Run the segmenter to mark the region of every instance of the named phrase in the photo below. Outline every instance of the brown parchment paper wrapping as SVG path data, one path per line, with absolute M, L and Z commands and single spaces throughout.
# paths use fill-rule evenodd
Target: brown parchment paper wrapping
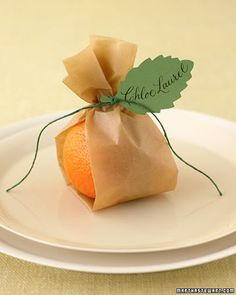
M 164 137 L 157 127 L 148 115 L 140 115 L 132 113 L 117 105 L 111 108 L 101 109 L 91 109 L 76 115 L 60 134 L 56 138 L 58 160 L 68 185 L 71 185 L 64 172 L 62 155 L 65 138 L 70 128 L 79 122 L 86 120 L 86 134 L 91 164 L 91 168 L 95 186 L 96 194 L 95 200 L 88 198 L 77 191 L 76 194 L 94 211 L 120 203 L 139 198 L 156 195 L 175 189 L 178 171 L 172 155 Z M 96 103 L 102 95 L 115 95 L 119 83 L 133 66 L 136 52 L 136 45 L 120 40 L 105 37 L 93 36 L 90 40 L 90 45 L 80 53 L 64 61 L 68 75 L 63 82 L 79 96 L 90 103 Z

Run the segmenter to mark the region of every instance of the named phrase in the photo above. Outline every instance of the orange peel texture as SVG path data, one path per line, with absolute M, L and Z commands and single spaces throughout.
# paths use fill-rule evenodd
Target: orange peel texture
M 65 173 L 68 179 L 75 188 L 77 190 L 88 197 L 95 198 L 96 196 L 95 188 L 92 174 L 91 167 L 90 159 L 87 142 L 85 128 L 85 121 L 83 121 L 70 128 L 66 136 L 63 149 L 63 161 Z

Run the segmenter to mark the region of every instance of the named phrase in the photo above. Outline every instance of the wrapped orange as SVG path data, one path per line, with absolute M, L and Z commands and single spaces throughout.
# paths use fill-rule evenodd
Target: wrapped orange
M 173 190 L 176 185 L 178 171 L 169 147 L 164 137 L 148 115 L 140 115 L 130 111 L 119 105 L 87 110 L 75 116 L 69 124 L 56 138 L 58 159 L 67 183 L 74 189 L 79 198 L 83 198 L 93 210 L 97 210 L 130 200 L 156 195 Z M 68 74 L 64 81 L 66 85 L 87 102 L 94 104 L 98 103 L 100 98 L 105 95 L 114 96 L 120 83 L 126 76 L 129 70 L 133 67 L 136 51 L 136 45 L 116 39 L 103 37 L 92 37 L 89 46 L 78 54 L 64 61 Z
M 57 154 L 59 163 L 67 184 L 72 187 L 78 197 L 83 200 L 94 211 L 128 201 L 149 196 L 155 196 L 175 189 L 177 181 L 178 170 L 171 152 L 187 165 L 207 177 L 215 187 L 221 196 L 222 193 L 212 178 L 202 171 L 187 162 L 175 152 L 171 145 L 164 127 L 156 115 L 160 110 L 174 107 L 174 101 L 181 97 L 180 92 L 187 86 L 187 82 L 191 77 L 193 62 L 189 60 L 181 60 L 169 56 L 165 57 L 161 55 L 152 60 L 148 58 L 137 67 L 133 68 L 137 48 L 135 44 L 112 38 L 92 36 L 88 47 L 76 55 L 65 60 L 64 63 L 68 74 L 64 82 L 73 92 L 90 104 L 89 105 L 49 122 L 41 131 L 38 137 L 34 159 L 28 172 L 18 183 L 6 190 L 10 191 L 27 178 L 33 168 L 38 152 L 40 138 L 44 130 L 51 124 L 71 115 L 75 114 L 70 123 L 56 137 Z M 158 122 L 164 134 L 162 134 L 147 113 L 151 113 Z

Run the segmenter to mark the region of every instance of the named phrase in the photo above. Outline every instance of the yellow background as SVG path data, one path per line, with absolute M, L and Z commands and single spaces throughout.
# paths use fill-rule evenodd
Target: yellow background
M 195 64 L 192 78 L 181 99 L 176 102 L 176 106 L 219 116 L 236 121 L 236 0 L 209 1 L 179 0 L 174 1 L 102 0 L 74 0 L 8 1 L 0 0 L 0 126 L 29 117 L 64 110 L 69 110 L 81 106 L 83 102 L 61 83 L 65 73 L 61 60 L 78 52 L 88 44 L 88 35 L 93 34 L 112 36 L 139 44 L 136 65 L 148 57 L 154 57 L 160 54 L 193 60 Z M 236 287 L 236 256 L 202 266 L 169 272 L 143 275 L 127 275 L 123 276 L 84 274 L 47 268 L 20 261 L 0 254 L 0 294 L 134 294 L 175 294 L 175 287 Z

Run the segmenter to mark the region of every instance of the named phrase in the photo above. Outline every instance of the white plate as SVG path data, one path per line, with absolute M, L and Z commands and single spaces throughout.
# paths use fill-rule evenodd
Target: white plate
M 90 212 L 72 193 L 66 186 L 57 164 L 54 137 L 66 123 L 65 121 L 56 124 L 48 128 L 44 135 L 35 168 L 27 180 L 19 187 L 8 193 L 3 190 L 12 185 L 22 177 L 29 167 L 32 160 L 36 137 L 41 127 L 56 115 L 33 119 L 23 123 L 13 125 L 3 130 L 0 145 L 0 222 L 2 227 L 24 237 L 50 245 L 64 248 L 98 252 L 144 252 L 183 248 L 213 240 L 234 232 L 236 228 L 236 202 L 234 185 L 236 172 L 236 124 L 220 119 L 185 111 L 175 110 L 168 110 L 159 115 L 167 129 L 172 143 L 178 153 L 187 160 L 205 171 L 213 177 L 224 192 L 224 196 L 220 197 L 207 179 L 177 160 L 180 172 L 177 191 L 159 196 L 130 202 L 94 213 Z
M 95 253 L 58 248 L 55 252 L 55 247 L 49 246 L 20 237 L 4 229 L 0 228 L 0 252 L 7 254 L 20 259 L 39 264 L 69 270 L 102 273 L 142 273 L 164 271 L 188 267 L 205 263 L 226 257 L 236 253 L 236 233 L 230 235 L 215 241 L 206 243 L 202 245 L 175 250 L 161 251 L 149 253 Z

